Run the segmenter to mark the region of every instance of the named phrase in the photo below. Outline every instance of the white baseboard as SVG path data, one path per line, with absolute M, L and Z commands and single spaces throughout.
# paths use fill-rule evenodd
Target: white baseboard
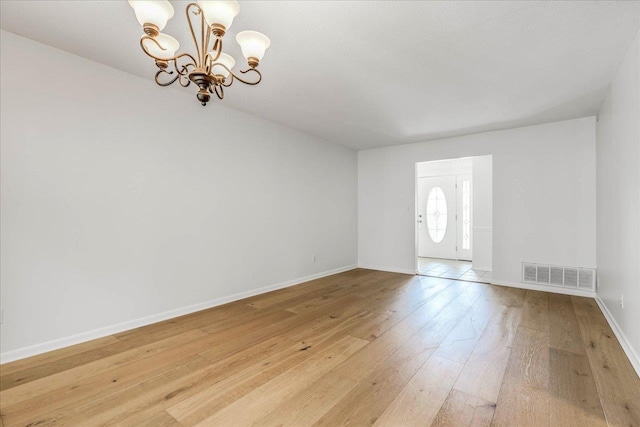
M 351 265 L 291 280 L 228 296 L 218 298 L 204 302 L 124 322 L 66 337 L 18 349 L 0 353 L 0 363 L 6 363 L 81 343 L 140 327 L 214 307 L 264 293 L 292 286 L 320 278 L 355 269 L 357 265 Z
M 489 282 L 496 285 L 512 287 L 523 289 L 541 291 L 560 294 L 593 298 L 595 298 L 595 292 L 581 289 L 576 289 L 560 287 L 539 285 L 526 283 L 521 283 L 502 281 L 503 280 L 490 279 Z
M 391 267 L 374 266 L 368 265 L 364 265 L 358 264 L 358 268 L 374 270 L 390 272 L 405 274 L 416 275 L 416 271 L 408 269 L 399 269 Z
M 613 316 L 599 296 L 596 295 L 595 299 L 610 326 L 637 374 L 640 376 L 640 358 L 619 326 Z

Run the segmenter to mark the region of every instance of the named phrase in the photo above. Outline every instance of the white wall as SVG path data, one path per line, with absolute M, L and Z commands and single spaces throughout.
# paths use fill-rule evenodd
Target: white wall
M 640 33 L 631 46 L 602 104 L 597 125 L 597 261 L 599 285 L 597 292 L 606 309 L 625 337 L 620 337 L 636 367 L 640 373 L 640 278 L 640 69 Z M 620 307 L 620 297 L 624 295 L 624 308 Z
M 485 156 L 472 157 L 472 175 L 473 185 L 472 204 L 473 202 L 472 228 L 473 268 L 478 270 L 491 271 L 493 263 L 492 259 L 493 249 L 493 160 L 491 155 Z
M 195 90 L 181 91 L 155 86 L 151 62 L 148 79 L 141 79 L 2 31 L 1 36 L 1 78 L 2 154 L 1 303 L 4 310 L 1 343 L 3 361 L 133 326 L 138 318 L 148 322 L 264 288 L 356 264 L 356 152 L 225 107 L 222 100 L 203 107 L 195 99 Z M 226 96 L 240 96 L 231 88 Z
M 574 120 L 406 145 L 358 151 L 358 251 L 359 265 L 397 271 L 413 272 L 415 255 L 414 219 L 415 205 L 415 162 L 493 154 L 493 277 L 495 282 L 520 283 L 522 261 L 526 261 L 595 268 L 595 117 Z

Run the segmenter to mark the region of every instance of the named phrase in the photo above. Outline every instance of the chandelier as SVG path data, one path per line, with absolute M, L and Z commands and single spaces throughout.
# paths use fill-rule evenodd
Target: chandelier
M 211 98 L 210 94 L 214 94 L 221 100 L 224 96 L 224 88 L 230 86 L 236 80 L 249 85 L 257 85 L 263 77 L 257 68 L 271 42 L 267 36 L 255 31 L 241 31 L 236 37 L 249 68 L 238 72 L 243 75 L 254 76 L 245 80 L 231 70 L 235 65 L 234 58 L 223 52 L 223 37 L 232 24 L 233 20 L 239 13 L 239 3 L 235 0 L 209 1 L 199 0 L 186 6 L 187 21 L 195 47 L 195 53 L 175 53 L 179 48 L 179 43 L 175 38 L 160 32 L 175 12 L 169 0 L 128 0 L 145 32 L 140 40 L 140 45 L 144 53 L 153 59 L 159 70 L 155 74 L 155 82 L 161 86 L 169 86 L 177 81 L 181 86 L 186 87 L 193 83 L 199 87 L 197 98 L 204 107 Z M 191 18 L 200 19 L 199 41 Z

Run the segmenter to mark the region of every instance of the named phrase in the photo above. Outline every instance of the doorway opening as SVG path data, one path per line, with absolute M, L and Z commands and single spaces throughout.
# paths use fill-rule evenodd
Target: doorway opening
M 490 282 L 492 271 L 492 155 L 416 163 L 416 272 L 421 275 L 434 276 L 453 279 Z

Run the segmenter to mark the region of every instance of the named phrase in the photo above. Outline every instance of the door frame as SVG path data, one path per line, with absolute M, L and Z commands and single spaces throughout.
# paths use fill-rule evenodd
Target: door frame
M 450 160 L 454 160 L 470 158 L 473 157 L 459 157 L 459 158 L 427 160 L 414 162 L 414 217 L 413 221 L 414 235 L 414 268 L 415 274 L 419 274 L 419 232 L 418 228 L 419 212 L 419 206 L 418 193 L 419 187 L 418 164 L 423 163 L 436 162 Z M 473 210 L 471 216 L 472 220 L 471 229 L 472 236 L 471 239 L 473 240 Z M 471 196 L 473 201 L 473 179 L 471 179 Z M 457 182 L 457 176 L 463 174 L 453 173 L 455 174 L 448 174 L 456 176 L 456 184 Z M 456 190 L 456 205 L 458 195 Z M 456 219 L 456 229 L 458 226 L 458 222 Z M 474 174 L 470 173 L 468 174 L 471 176 Z M 473 249 L 473 242 L 472 244 Z

